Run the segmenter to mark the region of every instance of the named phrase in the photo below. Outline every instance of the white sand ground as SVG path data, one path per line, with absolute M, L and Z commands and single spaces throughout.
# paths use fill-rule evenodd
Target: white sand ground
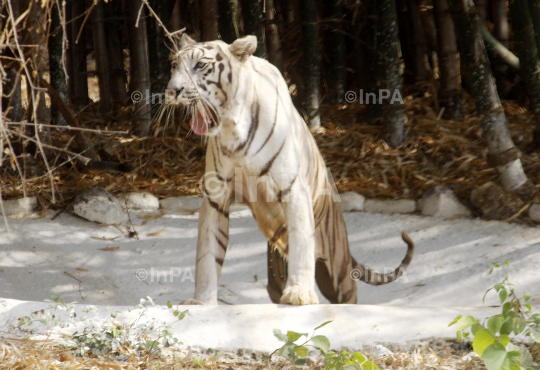
M 468 313 L 481 317 L 496 313 L 499 308 L 482 307 L 482 297 L 487 289 L 504 278 L 501 271 L 488 276 L 491 261 L 510 259 L 509 274 L 518 291 L 540 295 L 540 229 L 502 223 L 467 219 L 448 221 L 417 216 L 350 213 L 345 214 L 352 251 L 357 260 L 381 271 L 398 266 L 407 248 L 400 238 L 400 230 L 405 230 L 416 243 L 416 253 L 405 277 L 394 283 L 378 287 L 358 283 L 359 305 L 295 307 L 272 305 L 266 291 L 266 243 L 248 210 L 231 214 L 231 237 L 220 283 L 219 297 L 222 305 L 211 307 L 189 307 L 189 315 L 175 325 L 180 340 L 193 346 L 227 349 L 244 348 L 261 351 L 272 351 L 278 343 L 271 332 L 275 328 L 308 332 L 323 321 L 334 320 L 332 324 L 320 331 L 332 340 L 332 347 L 352 347 L 375 343 L 404 343 L 430 337 L 455 338 L 455 330 L 446 326 L 457 314 Z M 4 225 L 0 226 L 0 298 L 0 331 L 5 334 L 19 317 L 50 305 L 41 301 L 57 293 L 65 301 L 76 301 L 83 305 L 134 306 L 142 297 L 151 296 L 157 304 L 176 303 L 193 296 L 198 214 L 186 215 L 170 212 L 141 226 L 140 213 L 132 213 L 131 217 L 140 238 L 130 238 L 115 227 L 98 225 L 65 213 L 51 222 L 52 213 L 45 219 L 10 220 L 11 234 L 7 233 Z M 499 305 L 495 294 L 487 296 L 485 306 Z M 156 306 L 155 314 L 165 319 L 169 313 Z M 535 298 L 532 303 L 538 310 L 540 302 Z M 146 235 L 166 228 L 157 236 Z M 111 241 L 94 238 L 117 238 Z M 102 307 L 102 317 L 108 316 Z M 327 303 L 321 294 L 321 303 Z

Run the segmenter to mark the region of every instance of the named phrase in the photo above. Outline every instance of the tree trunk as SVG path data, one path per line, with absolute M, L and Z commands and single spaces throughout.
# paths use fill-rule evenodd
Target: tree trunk
M 453 16 L 459 49 L 464 68 L 463 72 L 475 102 L 476 110 L 480 117 L 483 137 L 488 145 L 488 163 L 495 167 L 499 175 L 502 186 L 508 190 L 530 194 L 532 185 L 525 174 L 519 156 L 519 152 L 514 145 L 506 125 L 504 110 L 500 102 L 494 83 L 488 58 L 484 46 L 480 30 L 480 22 L 478 16 L 469 0 L 449 0 L 450 6 Z
M 308 125 L 311 130 L 319 128 L 321 124 L 319 107 L 320 101 L 320 51 L 317 12 L 317 0 L 300 0 L 302 23 L 302 40 L 303 50 L 304 82 L 305 87 L 304 96 L 304 106 L 308 119 Z
M 128 97 L 126 88 L 127 82 L 127 78 L 124 63 L 123 47 L 121 29 L 124 24 L 115 20 L 116 17 L 120 17 L 122 14 L 121 3 L 117 2 L 110 2 L 105 5 L 105 9 L 108 20 L 105 25 L 108 37 L 107 38 L 108 54 L 110 58 L 111 76 L 111 83 L 113 100 L 125 104 L 128 102 Z
M 86 39 L 86 31 L 82 30 L 84 17 L 78 17 L 85 12 L 85 2 L 77 0 L 72 2 L 72 18 L 73 20 L 71 28 L 72 38 L 72 43 L 70 44 L 71 62 L 73 74 L 71 77 L 73 86 L 73 91 L 72 102 L 78 106 L 85 106 L 89 103 L 88 92 L 87 68 Z M 76 41 L 79 36 L 78 42 Z
M 506 9 L 506 0 L 492 0 L 491 5 L 492 16 L 494 27 L 494 35 L 499 42 L 506 48 L 509 49 L 509 30 L 508 19 Z M 497 88 L 500 97 L 504 99 L 508 96 L 511 86 L 507 75 L 508 73 L 508 66 L 497 59 L 494 64 L 494 75 L 496 80 Z
M 245 33 L 253 35 L 257 37 L 257 48 L 254 55 L 261 58 L 265 58 L 265 45 L 263 33 L 263 0 L 244 0 L 242 9 L 244 22 L 245 26 Z
M 51 15 L 50 32 L 48 41 L 49 61 L 49 73 L 51 86 L 58 92 L 60 97 L 65 104 L 68 100 L 67 87 L 67 81 L 63 61 L 63 54 L 64 34 L 62 26 L 60 22 L 59 10 L 56 2 L 51 9 Z M 55 107 L 51 107 L 51 119 L 53 124 L 62 125 L 66 125 L 65 120 Z
M 135 27 L 139 10 L 142 4 L 142 0 L 133 0 L 129 8 L 128 20 L 130 55 L 130 90 L 134 105 L 136 115 L 135 124 L 136 131 L 140 136 L 145 137 L 149 135 L 151 124 L 151 106 L 149 97 L 151 85 L 149 67 L 149 58 L 146 19 L 146 9 L 143 9 L 139 20 L 138 27 Z
M 218 39 L 218 0 L 201 0 L 200 4 L 201 8 L 202 28 L 202 41 L 213 41 Z
M 487 10 L 488 0 L 474 0 L 474 5 L 476 9 L 478 15 L 481 21 L 485 23 L 485 22 L 487 18 Z
M 151 91 L 152 97 L 156 97 L 164 93 L 171 76 L 170 73 L 171 66 L 169 61 L 170 51 L 167 46 L 168 40 L 164 31 L 154 18 L 151 17 L 147 19 L 148 43 L 151 85 Z M 174 5 L 174 1 L 168 0 L 151 0 L 150 5 L 156 14 L 164 24 L 169 23 Z M 152 98 L 152 104 L 156 104 L 159 102 Z M 217 36 L 213 40 L 217 39 Z
M 434 55 L 436 52 L 438 44 L 437 39 L 437 31 L 434 18 L 433 9 L 428 7 L 426 7 L 420 11 L 421 18 L 422 22 L 422 27 L 424 32 L 426 43 L 426 49 L 427 57 L 431 70 L 434 71 L 435 69 L 435 64 Z
M 377 51 L 374 58 L 374 67 L 373 71 L 378 81 L 378 89 L 377 93 L 378 103 L 381 107 L 381 113 L 383 125 L 383 137 L 387 144 L 393 147 L 399 146 L 404 141 L 404 107 L 402 97 L 402 91 L 401 80 L 399 70 L 400 66 L 398 32 L 396 6 L 395 0 L 376 0 L 377 30 Z M 381 99 L 383 93 L 387 92 L 387 97 Z
M 220 16 L 219 29 L 222 40 L 227 43 L 230 44 L 239 37 L 238 24 L 237 18 L 238 10 L 238 0 L 219 0 L 219 6 Z
M 534 31 L 527 0 L 514 0 L 509 3 L 510 16 L 511 17 L 517 55 L 520 61 L 520 75 L 526 86 L 529 99 L 534 112 L 535 118 L 534 146 L 537 150 L 540 147 L 540 61 L 538 58 L 538 52 L 536 44 Z
M 274 0 L 266 0 L 265 19 L 266 20 L 265 33 L 267 44 L 268 60 L 282 72 L 282 57 L 281 44 L 277 25 L 275 22 L 275 15 L 276 11 L 274 5 Z
M 176 0 L 175 2 L 174 0 L 174 5 L 173 9 L 171 13 L 171 17 L 169 23 L 167 26 L 171 33 L 179 30 L 182 29 L 181 22 L 180 8 L 180 4 L 181 0 Z
M 447 0 L 433 0 L 434 11 L 437 30 L 438 46 L 437 50 L 439 66 L 439 74 L 440 88 L 439 97 L 441 105 L 445 110 L 443 116 L 445 119 L 458 120 L 462 120 L 462 100 L 461 87 L 459 79 L 459 64 L 457 47 L 454 26 L 448 7 Z
M 411 32 L 411 21 L 409 15 L 407 4 L 407 0 L 397 0 L 397 10 L 400 41 L 401 53 L 404 64 L 403 78 L 406 84 L 414 84 L 415 80 L 414 67 L 414 56 Z
M 407 0 L 407 5 L 411 28 L 413 58 L 412 71 L 415 82 L 428 82 L 429 77 L 425 62 L 426 54 L 426 38 L 423 30 L 418 0 Z
M 111 68 L 110 57 L 108 54 L 107 39 L 104 16 L 104 4 L 103 0 L 98 0 L 92 12 L 92 21 L 93 39 L 94 53 L 96 62 L 100 93 L 99 110 L 102 113 L 108 112 L 112 110 L 113 106 L 111 76 L 112 73 Z M 134 3 L 130 8 L 135 7 Z
M 532 22 L 534 28 L 535 40 L 537 49 L 540 50 L 540 0 L 529 0 L 528 2 L 529 6 L 529 10 Z
M 326 48 L 330 62 L 330 69 L 328 75 L 328 86 L 331 103 L 339 103 L 343 101 L 346 89 L 346 64 L 347 54 L 345 34 L 343 29 L 344 23 L 344 12 L 341 0 L 332 0 L 327 3 L 326 9 L 328 29 L 326 40 Z

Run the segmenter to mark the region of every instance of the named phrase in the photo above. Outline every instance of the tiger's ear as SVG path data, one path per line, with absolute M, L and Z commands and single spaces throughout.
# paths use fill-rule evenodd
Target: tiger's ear
M 229 48 L 231 53 L 242 62 L 245 62 L 255 51 L 257 47 L 257 37 L 250 35 L 236 40 L 229 46 Z
M 188 46 L 196 43 L 196 41 L 194 40 L 185 33 L 183 33 L 180 40 L 179 44 L 180 50 L 182 50 Z

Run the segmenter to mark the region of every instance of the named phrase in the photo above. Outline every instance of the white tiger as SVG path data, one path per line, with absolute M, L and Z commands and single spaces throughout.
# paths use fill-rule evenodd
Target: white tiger
M 239 39 L 230 45 L 220 41 L 197 43 L 184 33 L 180 40 L 178 51 L 172 57 L 173 65 L 172 76 L 168 86 L 168 105 L 185 107 L 191 116 L 190 125 L 195 134 L 205 136 L 207 140 L 206 163 L 206 174 L 203 182 L 204 198 L 199 220 L 196 266 L 195 297 L 184 304 L 217 304 L 217 284 L 225 256 L 229 233 L 229 208 L 234 199 L 249 205 L 260 229 L 268 239 L 268 291 L 273 302 L 296 305 L 318 304 L 315 281 L 324 295 L 331 303 L 357 303 L 356 281 L 350 275 L 357 273 L 359 280 L 376 285 L 389 283 L 400 276 L 412 259 L 414 248 L 412 241 L 403 233 L 403 239 L 408 245 L 408 251 L 400 266 L 389 274 L 379 274 L 357 263 L 350 253 L 345 225 L 339 204 L 334 198 L 336 193 L 329 180 L 324 161 L 306 124 L 293 105 L 286 83 L 278 70 L 265 60 L 252 56 L 257 46 L 256 37 L 250 36 Z

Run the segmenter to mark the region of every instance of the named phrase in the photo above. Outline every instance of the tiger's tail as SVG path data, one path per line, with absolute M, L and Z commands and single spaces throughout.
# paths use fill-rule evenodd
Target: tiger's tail
M 368 284 L 377 286 L 380 285 L 384 285 L 392 282 L 396 280 L 401 276 L 408 266 L 413 258 L 415 246 L 411 238 L 403 230 L 402 235 L 403 240 L 408 246 L 407 253 L 399 266 L 394 271 L 387 273 L 379 273 L 359 263 L 353 259 L 353 269 L 350 274 L 353 279 L 362 281 Z

